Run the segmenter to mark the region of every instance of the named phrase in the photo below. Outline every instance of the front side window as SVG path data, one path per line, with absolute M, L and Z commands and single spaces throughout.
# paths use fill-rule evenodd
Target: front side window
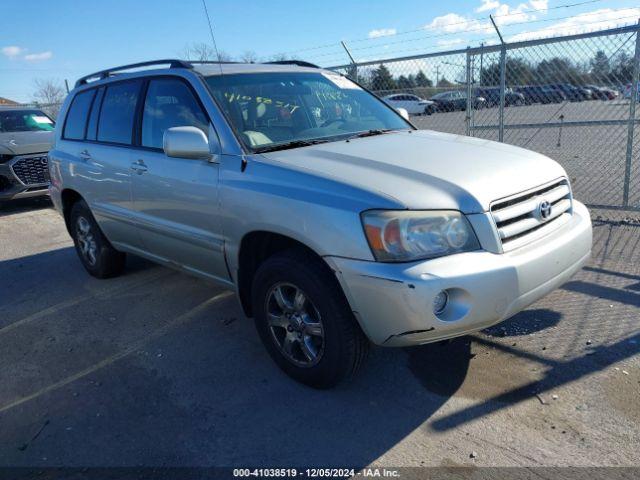
M 135 111 L 140 89 L 140 81 L 125 81 L 127 82 L 116 83 L 108 85 L 104 97 L 100 113 L 97 137 L 99 141 L 122 144 L 130 144 L 132 140 L 132 134 L 135 115 Z
M 63 137 L 67 139 L 80 140 L 84 139 L 88 113 L 96 90 L 91 89 L 77 94 L 74 98 L 68 112 L 64 127 Z
M 258 151 L 300 142 L 334 141 L 371 130 L 396 130 L 412 128 L 407 122 L 383 102 L 344 77 L 326 72 L 279 72 L 275 73 L 251 73 L 220 75 L 207 77 L 206 81 L 214 98 L 225 113 L 237 135 L 249 150 Z
M 163 133 L 169 128 L 180 126 L 193 126 L 199 128 L 207 135 L 208 129 L 208 120 L 190 89 L 183 81 L 176 79 L 156 79 L 150 81 L 146 97 L 142 121 L 142 134 L 141 138 L 142 146 L 156 148 L 163 148 Z
M 46 114 L 39 110 L 30 109 L 26 110 L 0 110 L 0 133 L 50 131 L 54 130 L 54 122 Z

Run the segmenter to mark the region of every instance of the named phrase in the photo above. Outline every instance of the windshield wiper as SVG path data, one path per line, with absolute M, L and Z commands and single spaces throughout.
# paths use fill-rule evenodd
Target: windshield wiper
M 326 143 L 330 140 L 326 139 L 312 139 L 308 140 L 295 140 L 288 142 L 272 145 L 268 145 L 261 147 L 254 148 L 254 152 L 259 153 L 263 153 L 282 150 L 296 148 L 313 145 L 324 143 Z
M 392 129 L 370 129 L 370 130 L 359 132 L 348 137 L 348 139 L 356 138 L 360 138 L 381 135 L 392 131 Z

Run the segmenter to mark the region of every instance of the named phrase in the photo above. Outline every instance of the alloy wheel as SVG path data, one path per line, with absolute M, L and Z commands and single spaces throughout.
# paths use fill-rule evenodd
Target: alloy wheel
M 76 221 L 76 236 L 81 255 L 91 266 L 95 265 L 97 260 L 97 245 L 93 231 L 90 223 L 84 216 L 79 216 Z
M 276 345 L 285 358 L 297 366 L 304 367 L 311 367 L 317 364 L 322 357 L 324 349 L 324 329 L 319 311 L 302 290 L 293 284 L 281 282 L 273 286 L 267 295 L 265 305 L 267 321 L 271 335 Z

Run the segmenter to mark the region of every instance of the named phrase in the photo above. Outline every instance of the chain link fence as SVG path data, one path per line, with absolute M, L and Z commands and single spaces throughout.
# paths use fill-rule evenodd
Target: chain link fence
M 571 180 L 575 196 L 593 207 L 624 210 L 640 210 L 640 108 L 635 108 L 638 101 L 638 76 L 640 52 L 640 24 L 619 28 L 568 36 L 468 48 L 439 53 L 348 64 L 331 68 L 355 79 L 394 106 L 408 109 L 417 127 L 500 141 L 537 151 L 557 160 L 564 166 Z
M 42 111 L 48 115 L 53 119 L 56 120 L 61 107 L 63 103 L 40 103 L 35 102 L 31 103 L 27 103 L 12 105 L 10 104 L 4 105 L 8 107 L 15 106 L 13 107 L 30 108 L 37 109 Z

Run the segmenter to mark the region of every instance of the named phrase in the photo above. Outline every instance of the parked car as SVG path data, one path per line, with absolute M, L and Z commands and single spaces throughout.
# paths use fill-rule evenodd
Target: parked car
M 0 108 L 0 201 L 4 201 L 48 194 L 49 173 L 47 166 L 47 153 L 53 142 L 54 121 L 46 114 L 39 109 L 20 107 L 4 107 Z
M 475 89 L 475 94 L 485 99 L 486 99 L 486 106 L 499 106 L 501 94 L 500 91 L 500 87 L 482 87 Z M 505 106 L 519 106 L 525 104 L 525 98 L 523 94 L 515 91 L 510 88 L 505 88 Z
M 588 89 L 592 92 L 592 96 L 594 99 L 605 100 L 612 100 L 617 98 L 618 94 L 615 90 L 605 87 L 593 85 L 586 85 L 583 87 Z
M 467 97 L 466 92 L 458 91 L 448 91 L 439 93 L 431 97 L 431 100 L 436 104 L 438 111 L 450 112 L 455 111 L 462 111 L 466 110 L 467 104 Z M 474 110 L 484 108 L 487 99 L 479 96 L 475 96 L 472 101 Z
M 532 85 L 534 86 L 525 86 L 517 87 L 516 91 L 524 96 L 525 103 L 529 105 L 537 103 L 547 104 L 554 103 L 560 103 L 567 100 L 567 96 L 562 91 L 552 87 L 548 86 Z
M 622 96 L 626 99 L 630 99 L 633 91 L 633 84 L 629 83 L 624 88 L 622 92 Z M 636 98 L 639 102 L 640 100 L 640 83 L 638 83 L 637 93 Z
M 436 112 L 437 108 L 435 102 L 423 99 L 413 94 L 394 94 L 392 95 L 388 95 L 382 98 L 386 103 L 395 108 L 403 108 L 411 115 L 421 115 L 423 114 L 430 115 Z
M 559 83 L 549 85 L 549 87 L 553 88 L 561 92 L 566 96 L 569 101 L 575 102 L 587 100 L 591 99 L 591 91 L 587 89 L 580 88 L 570 84 Z
M 539 153 L 482 139 L 415 129 L 398 112 L 342 75 L 305 64 L 196 64 L 177 60 L 142 63 L 103 71 L 80 79 L 63 104 L 50 155 L 51 198 L 63 217 L 82 264 L 90 274 L 103 279 L 123 272 L 126 254 L 135 254 L 235 289 L 246 316 L 253 317 L 259 334 L 272 359 L 293 378 L 315 387 L 329 387 L 352 375 L 363 362 L 370 342 L 387 346 L 417 345 L 471 333 L 510 317 L 568 280 L 588 259 L 591 247 L 591 225 L 588 210 L 572 197 L 567 174 L 559 164 Z

